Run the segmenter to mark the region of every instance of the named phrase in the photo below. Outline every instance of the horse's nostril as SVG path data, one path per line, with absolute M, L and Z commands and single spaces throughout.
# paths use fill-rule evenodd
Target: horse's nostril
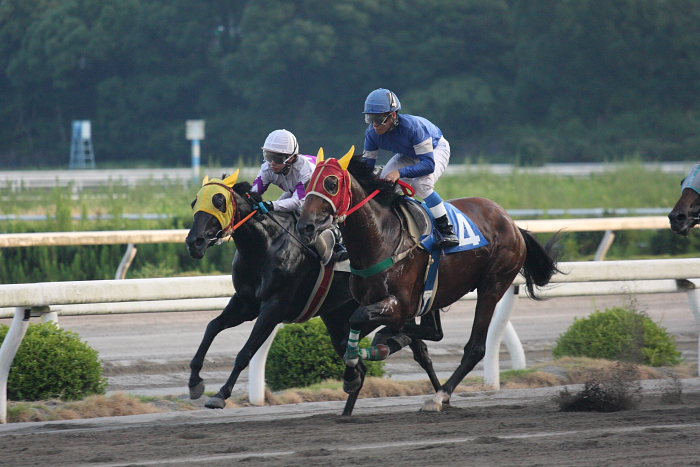
M 205 243 L 205 239 L 201 237 L 199 237 L 194 241 L 195 246 L 200 247 Z
M 313 224 L 310 223 L 305 226 L 304 231 L 308 234 L 309 234 L 313 233 L 314 229 L 314 228 Z

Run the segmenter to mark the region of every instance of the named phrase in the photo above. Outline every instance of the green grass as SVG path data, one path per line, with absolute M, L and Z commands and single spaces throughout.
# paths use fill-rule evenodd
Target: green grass
M 132 187 L 115 182 L 75 192 L 72 187 L 12 190 L 0 186 L 0 214 L 43 214 L 54 218 L 47 221 L 31 221 L 11 220 L 0 221 L 0 232 L 31 232 L 158 229 L 189 229 L 192 220 L 191 203 L 201 185 L 193 183 L 186 184 L 164 180 L 153 181 Z M 506 175 L 494 175 L 482 165 L 469 165 L 466 174 L 455 175 L 448 173 L 442 176 L 436 188 L 444 199 L 473 196 L 491 198 L 508 210 L 531 209 L 548 210 L 552 209 L 601 208 L 605 209 L 672 208 L 680 194 L 680 176 L 645 169 L 639 162 L 630 162 L 613 171 L 585 176 L 538 175 L 519 170 Z M 122 246 L 62 247 L 8 248 L 0 251 L 0 283 L 33 282 L 51 280 L 91 280 L 112 278 L 123 253 L 123 245 Z M 201 261 L 191 260 L 182 244 L 141 245 L 128 277 L 161 277 L 178 275 L 228 273 L 235 247 L 232 242 L 214 249 Z M 622 231 L 616 233 L 616 239 L 608 254 L 607 259 L 628 259 L 695 256 L 700 252 L 700 236 L 679 237 L 667 229 L 656 231 Z M 567 233 L 562 239 L 562 261 L 591 260 L 602 236 L 602 232 Z M 132 220 L 122 218 L 121 214 L 161 214 L 166 218 Z M 281 192 L 277 187 L 270 187 L 264 198 L 276 199 Z M 88 215 L 110 215 L 113 219 L 86 220 Z M 544 243 L 552 234 L 539 234 L 537 238 Z M 82 216 L 82 220 L 74 220 L 72 216 Z
M 678 175 L 646 170 L 638 164 L 629 164 L 619 170 L 586 176 L 563 176 L 531 174 L 517 171 L 508 175 L 497 175 L 476 166 L 463 176 L 443 175 L 438 183 L 437 188 L 443 198 L 452 198 L 470 196 L 478 196 L 492 199 L 507 209 L 525 209 L 624 208 L 672 207 L 680 195 L 680 179 Z
M 655 207 L 672 207 L 680 194 L 679 175 L 646 170 L 640 164 L 630 163 L 618 170 L 586 176 L 562 176 L 533 174 L 517 171 L 507 175 L 495 175 L 482 166 L 471 166 L 465 175 L 443 174 L 436 187 L 444 199 L 471 196 L 479 196 L 492 199 L 508 209 L 634 208 Z M 163 181 L 152 182 L 131 187 L 115 183 L 110 183 L 98 189 L 91 188 L 72 194 L 72 187 L 55 188 L 50 190 L 24 190 L 12 191 L 5 187 L 0 187 L 0 214 L 10 214 L 41 213 L 59 217 L 68 214 L 96 214 L 149 213 L 166 214 L 182 218 L 191 216 L 190 204 L 199 188 L 198 184 L 186 184 Z M 281 191 L 272 186 L 265 197 L 274 200 Z

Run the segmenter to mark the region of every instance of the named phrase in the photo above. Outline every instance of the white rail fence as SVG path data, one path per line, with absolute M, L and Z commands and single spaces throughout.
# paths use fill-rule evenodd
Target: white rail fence
M 183 243 L 188 232 L 185 228 L 166 230 L 91 231 L 76 232 L 25 233 L 0 234 L 0 248 L 43 246 L 71 246 L 121 244 L 128 244 L 127 248 L 115 275 L 115 279 L 124 279 L 127 271 L 137 252 L 136 244 L 159 243 Z M 666 216 L 644 216 L 642 217 L 626 217 L 526 220 L 516 220 L 518 225 L 534 233 L 604 231 L 605 232 L 595 254 L 594 260 L 603 260 L 615 238 L 615 231 L 628 230 L 667 229 L 670 225 Z
M 5 420 L 7 374 L 16 350 L 10 351 L 14 346 L 19 346 L 31 316 L 41 316 L 46 320 L 56 320 L 58 313 L 65 315 L 135 313 L 211 310 L 223 309 L 233 292 L 230 276 L 211 276 L 207 277 L 166 279 L 148 279 L 121 281 L 90 281 L 0 285 L 0 317 L 14 317 L 13 323 L 0 351 L 0 424 Z M 117 279 L 124 279 L 127 269 L 135 254 L 134 244 L 149 243 L 183 243 L 188 230 L 175 230 L 154 230 L 83 232 L 62 232 L 15 234 L 0 234 L 0 247 L 60 246 L 79 245 L 129 244 L 116 275 Z M 590 281 L 614 281 L 609 283 L 587 284 L 564 284 L 544 291 L 543 296 L 563 296 L 688 291 L 690 306 L 699 324 L 700 320 L 694 283 L 685 279 L 700 278 L 700 266 L 691 265 L 692 273 L 673 272 L 670 277 L 641 278 L 636 272 L 628 280 L 625 275 L 610 274 L 611 265 L 624 262 L 608 262 L 593 267 L 609 280 L 596 273 Z M 601 261 L 612 244 L 615 230 L 667 229 L 668 219 L 661 216 L 608 218 L 532 220 L 516 221 L 518 225 L 535 233 L 586 231 L 606 231 L 594 257 Z M 517 288 L 513 287 L 500 303 L 489 334 L 489 349 L 499 349 L 502 339 L 509 351 L 514 368 L 525 368 L 525 359 L 520 342 L 508 319 L 517 298 Z M 273 337 L 251 362 L 249 395 L 252 403 L 264 404 L 264 359 Z M 497 388 L 499 384 L 498 350 L 487 350 L 484 365 L 486 382 Z M 571 275 L 555 277 L 553 282 L 579 282 Z M 571 263 L 586 268 L 595 263 Z M 464 298 L 475 298 L 472 293 Z M 638 266 L 643 263 L 632 262 Z
M 41 316 L 46 320 L 56 320 L 58 315 L 80 315 L 221 309 L 234 291 L 229 275 L 193 277 L 63 282 L 0 285 L 0 313 L 0 317 L 14 316 L 11 327 L 0 349 L 0 423 L 6 423 L 6 392 L 9 369 L 32 316 Z M 545 297 L 672 292 L 686 292 L 696 322 L 700 329 L 700 298 L 696 284 L 700 284 L 700 259 L 671 259 L 667 260 L 651 260 L 560 263 L 563 274 L 554 275 L 551 285 L 543 289 L 541 295 Z M 526 363 L 522 346 L 509 320 L 517 298 L 516 287 L 524 282 L 519 276 L 515 285 L 499 303 L 489 332 L 484 368 L 486 383 L 495 388 L 499 386 L 499 352 L 501 341 L 506 343 L 514 368 L 525 368 Z M 272 335 L 252 360 L 249 372 L 249 396 L 252 404 L 264 404 L 264 377 L 265 359 L 272 340 Z M 467 294 L 464 299 L 474 298 L 475 294 Z M 700 338 L 697 347 L 700 354 Z

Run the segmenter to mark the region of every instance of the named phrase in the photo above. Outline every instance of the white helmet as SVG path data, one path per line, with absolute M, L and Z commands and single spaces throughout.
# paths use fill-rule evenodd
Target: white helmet
M 299 146 L 296 137 L 289 131 L 285 129 L 279 129 L 271 132 L 267 137 L 262 148 L 264 151 L 268 151 L 276 153 L 291 155 L 295 155 L 299 153 Z

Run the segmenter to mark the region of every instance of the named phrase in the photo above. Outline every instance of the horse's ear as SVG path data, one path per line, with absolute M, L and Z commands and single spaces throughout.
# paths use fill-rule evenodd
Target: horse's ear
M 223 180 L 223 183 L 229 187 L 233 187 L 236 183 L 240 170 L 241 169 L 237 169 L 233 174 Z
M 202 186 L 206 185 L 209 181 L 209 179 L 208 175 L 205 175 L 202 182 Z
M 317 154 L 317 163 L 325 161 L 324 160 L 324 152 L 323 147 L 320 147 Z
M 338 161 L 343 170 L 347 170 L 348 167 L 351 159 L 353 158 L 355 149 L 355 148 L 354 144 L 347 153 Z

